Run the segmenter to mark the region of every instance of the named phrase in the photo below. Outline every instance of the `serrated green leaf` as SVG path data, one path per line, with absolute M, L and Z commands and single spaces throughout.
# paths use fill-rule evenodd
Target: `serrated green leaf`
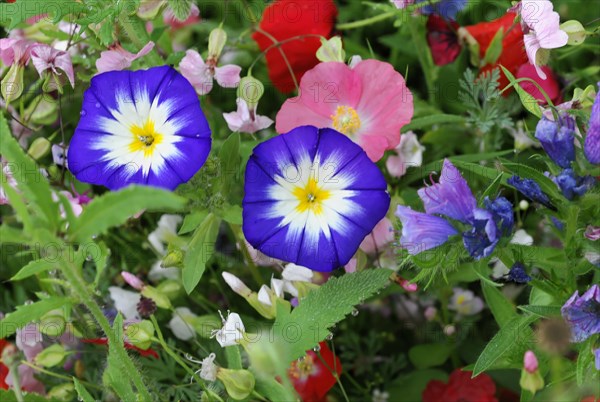
M 110 192 L 93 199 L 86 207 L 75 223 L 67 231 L 71 240 L 82 242 L 111 228 L 122 224 L 135 214 L 143 210 L 175 211 L 180 211 L 184 208 L 186 203 L 185 199 L 170 192 L 156 188 L 139 186 L 131 186 L 117 192 Z
M 120 312 L 114 320 L 113 331 L 115 335 L 116 344 L 111 342 L 111 338 L 109 336 L 109 342 L 108 365 L 104 373 L 105 380 L 108 384 L 123 401 L 133 401 L 137 400 L 128 376 L 124 375 L 127 371 L 126 367 L 121 363 L 115 349 L 124 347 L 123 340 L 123 318 Z
M 84 5 L 74 0 L 54 0 L 50 2 L 47 0 L 19 0 L 11 4 L 0 4 L 0 25 L 6 26 L 8 30 L 14 29 L 19 23 L 23 22 L 32 17 L 44 14 L 48 14 L 54 23 L 58 22 L 66 14 L 77 13 L 85 9 Z
M 509 81 L 513 86 L 526 110 L 528 111 L 538 118 L 542 118 L 542 112 L 541 108 L 537 99 L 531 95 L 526 91 L 517 83 L 516 84 L 516 79 L 510 71 L 501 65 L 500 67 Z
M 3 339 L 15 333 L 17 329 L 24 327 L 29 323 L 37 320 L 49 311 L 63 307 L 71 304 L 70 299 L 62 297 L 53 297 L 33 303 L 20 306 L 13 312 L 4 317 L 0 322 L 0 339 Z
M 408 355 L 411 362 L 418 369 L 424 369 L 442 365 L 449 357 L 453 349 L 453 346 L 448 344 L 433 343 L 431 344 L 423 344 L 412 347 L 409 351 Z
M 507 322 L 493 338 L 488 343 L 475 364 L 473 371 L 473 377 L 477 376 L 491 367 L 500 358 L 524 342 L 529 341 L 533 333 L 529 326 L 537 317 L 528 316 L 517 316 Z
M 94 402 L 96 401 L 87 390 L 78 380 L 76 377 L 72 377 L 75 389 L 81 401 L 86 402 Z
M 172 10 L 175 17 L 178 21 L 185 21 L 190 14 L 192 4 L 190 0 L 168 0 L 169 6 Z
M 185 290 L 188 294 L 192 292 L 199 282 L 204 272 L 207 263 L 215 252 L 214 247 L 221 221 L 222 220 L 210 212 L 201 224 L 196 230 L 189 244 L 184 261 L 184 266 L 182 274 L 182 278 Z
M 481 285 L 486 302 L 492 313 L 496 321 L 501 328 L 510 321 L 517 316 L 514 306 L 498 289 L 482 281 Z
M 355 306 L 363 302 L 389 283 L 391 271 L 386 269 L 371 269 L 344 275 L 338 278 L 331 278 L 318 289 L 311 291 L 291 313 L 283 314 L 278 309 L 276 321 L 273 326 L 274 332 L 279 341 L 286 344 L 284 348 L 286 355 L 281 357 L 283 364 L 289 365 L 293 360 L 304 356 L 306 351 L 314 347 L 328 335 L 329 328 L 349 315 Z M 289 342 L 290 334 L 283 332 L 290 328 L 301 328 L 308 332 L 293 342 Z
M 579 353 L 577 360 L 576 371 L 576 380 L 578 385 L 581 386 L 585 379 L 586 374 L 592 367 L 593 355 L 591 345 L 592 347 L 592 339 L 588 339 L 586 342 L 581 345 Z
M 43 272 L 56 268 L 56 263 L 45 260 L 36 260 L 30 262 L 19 270 L 10 280 L 15 281 L 21 280 L 32 276 L 37 274 Z
M 541 317 L 548 318 L 553 317 L 557 317 L 561 315 L 561 306 L 555 305 L 524 305 L 522 306 L 518 306 L 519 309 L 528 313 Z

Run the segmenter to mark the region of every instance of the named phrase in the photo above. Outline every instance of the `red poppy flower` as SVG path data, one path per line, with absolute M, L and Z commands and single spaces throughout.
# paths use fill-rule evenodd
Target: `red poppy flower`
M 449 21 L 435 14 L 431 14 L 428 18 L 427 25 L 427 41 L 431 50 L 432 57 L 435 64 L 441 66 L 451 63 L 458 57 L 462 49 L 458 39 L 457 30 L 459 26 L 455 21 Z
M 8 367 L 3 364 L 0 363 L 0 389 L 7 390 L 9 389 L 8 383 L 7 385 L 5 381 L 8 375 L 9 371 Z M 9 343 L 6 341 L 2 339 L 0 339 L 0 357 L 2 354 L 3 350 Z
M 461 28 L 462 32 L 460 36 L 468 40 L 475 40 L 479 46 L 479 57 L 483 59 L 496 33 L 502 28 L 504 33 L 502 44 L 502 53 L 495 63 L 486 65 L 481 68 L 480 72 L 483 73 L 494 69 L 501 65 L 508 69 L 514 76 L 520 66 L 528 62 L 528 58 L 524 48 L 523 33 L 520 24 L 514 22 L 516 17 L 516 13 L 508 12 L 503 16 L 495 20 L 488 22 L 484 22 Z M 509 82 L 505 75 L 501 71 L 500 78 L 500 88 L 504 88 Z M 465 30 L 468 34 L 464 34 Z
M 541 79 L 537 73 L 535 66 L 529 63 L 527 63 L 520 66 L 516 74 L 516 78 L 528 78 L 532 79 L 539 84 L 542 89 L 544 90 L 554 105 L 560 104 L 562 99 L 560 91 L 560 87 L 556 76 L 550 68 L 546 66 L 541 67 L 542 71 L 546 74 L 547 78 L 545 80 Z M 533 83 L 526 81 L 519 83 L 519 84 L 523 89 L 539 101 L 543 105 L 547 104 L 546 100 L 540 91 Z
M 129 350 L 133 350 L 137 352 L 144 357 L 153 357 L 157 359 L 160 357 L 157 352 L 151 349 L 144 350 L 133 345 L 127 342 L 124 342 L 125 348 Z M 92 344 L 101 345 L 108 345 L 108 338 L 95 338 L 93 339 L 82 339 L 83 342 Z
M 430 381 L 427 386 L 422 395 L 423 402 L 497 402 L 495 395 L 496 387 L 491 378 L 485 374 L 481 374 L 475 378 L 471 378 L 473 372 L 456 369 L 451 374 L 447 384 L 437 380 Z
M 259 27 L 279 42 L 298 36 L 310 34 L 331 37 L 337 13 L 337 9 L 333 0 L 278 0 L 265 9 Z M 306 71 L 310 70 L 319 62 L 316 56 L 316 52 L 321 45 L 320 39 L 316 37 L 306 37 L 290 41 L 269 50 L 266 54 L 267 64 L 271 81 L 281 92 L 288 93 L 295 89 L 294 83 L 288 67 L 281 53 L 284 53 L 298 82 Z M 257 30 L 252 36 L 263 52 L 274 44 L 273 40 Z
M 341 374 L 342 370 L 340 359 L 334 355 L 325 342 L 320 342 L 320 353 L 322 361 L 315 351 L 310 350 L 301 362 L 294 361 L 288 373 L 296 391 L 304 402 L 313 402 L 324 401 L 326 393 L 336 384 L 336 379 L 332 373 L 332 369 L 336 371 L 338 376 Z

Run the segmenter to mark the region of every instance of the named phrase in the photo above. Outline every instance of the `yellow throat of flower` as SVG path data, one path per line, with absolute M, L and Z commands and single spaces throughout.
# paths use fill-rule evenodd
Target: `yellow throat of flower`
M 356 133 L 361 126 L 361 121 L 357 112 L 354 108 L 347 106 L 338 106 L 335 114 L 330 116 L 332 120 L 333 124 L 333 128 L 342 133 L 348 135 L 352 135 Z
M 129 146 L 130 152 L 144 151 L 144 157 L 151 157 L 156 146 L 162 142 L 163 136 L 155 131 L 154 122 L 149 119 L 141 126 L 132 125 L 130 129 L 133 139 Z
M 305 186 L 299 186 L 294 189 L 293 193 L 297 198 L 299 203 L 296 209 L 299 212 L 304 212 L 309 210 L 318 215 L 322 213 L 323 207 L 322 202 L 330 197 L 330 192 L 319 187 L 317 180 L 311 177 Z

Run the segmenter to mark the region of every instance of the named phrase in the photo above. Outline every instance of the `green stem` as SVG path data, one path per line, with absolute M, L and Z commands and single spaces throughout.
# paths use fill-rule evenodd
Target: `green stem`
M 21 384 L 20 380 L 18 366 L 19 368 L 19 362 L 14 362 L 10 370 L 11 375 L 13 380 L 13 387 L 12 387 L 18 402 L 24 402 L 24 398 L 22 393 Z
M 250 253 L 248 249 L 247 244 L 241 233 L 240 227 L 239 225 L 229 224 L 230 227 L 245 259 L 249 269 L 257 285 L 261 286 L 264 282 L 262 277 L 259 272 L 258 268 L 252 259 Z
M 419 33 L 418 26 L 418 21 L 412 18 L 408 20 L 408 24 L 413 42 L 416 50 L 419 62 L 425 78 L 428 94 L 429 103 L 436 106 L 437 102 L 435 95 L 435 78 L 434 74 L 438 67 L 433 65 L 433 60 L 424 36 Z
M 365 19 L 348 23 L 339 24 L 335 27 L 339 30 L 346 30 L 358 28 L 370 25 L 375 23 L 381 21 L 391 18 L 400 13 L 396 10 L 392 10 L 385 13 L 381 14 Z
M 151 401 L 152 398 L 141 376 L 139 371 L 123 347 L 115 347 L 119 342 L 106 317 L 88 289 L 87 284 L 81 275 L 78 268 L 73 261 L 63 259 L 61 266 L 61 271 L 69 283 L 79 301 L 86 306 L 100 327 L 107 337 L 109 342 L 109 347 L 114 347 L 113 351 L 120 364 L 128 372 L 122 373 L 125 377 L 129 377 L 137 389 L 143 400 Z M 74 253 L 69 253 L 66 255 L 74 255 Z

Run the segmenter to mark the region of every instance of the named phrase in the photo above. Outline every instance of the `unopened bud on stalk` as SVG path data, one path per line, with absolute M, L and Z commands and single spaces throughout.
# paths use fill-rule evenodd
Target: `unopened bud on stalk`
M 208 51 L 208 57 L 213 58 L 218 60 L 227 41 L 227 33 L 220 27 L 219 27 L 212 30 L 209 36 Z

